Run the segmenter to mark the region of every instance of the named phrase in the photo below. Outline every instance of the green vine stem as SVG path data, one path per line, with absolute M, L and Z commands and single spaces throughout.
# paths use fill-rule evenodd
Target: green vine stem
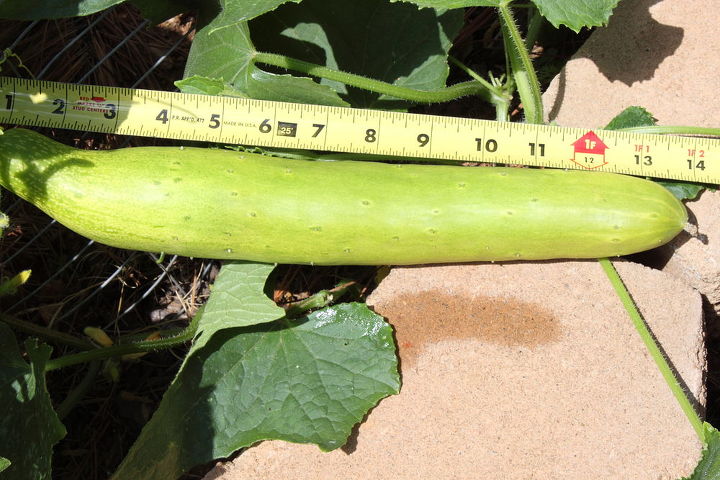
M 539 83 L 527 49 L 524 41 L 518 29 L 509 6 L 512 0 L 502 0 L 498 6 L 506 54 L 508 55 L 512 72 L 523 107 L 525 114 L 525 120 L 529 123 L 540 124 L 544 121 L 543 107 Z
M 609 259 L 605 258 L 599 260 L 600 263 L 633 323 L 641 338 L 662 375 L 702 443 L 705 441 L 703 423 L 677 379 L 655 340 L 616 270 Z
M 130 354 L 162 350 L 178 346 L 192 340 L 197 330 L 202 311 L 198 311 L 188 326 L 175 336 L 167 337 L 155 340 L 146 340 L 125 344 L 121 344 L 103 348 L 99 348 L 74 354 L 67 355 L 49 360 L 46 364 L 45 372 L 47 372 L 73 365 Z
M 456 84 L 440 90 L 432 91 L 417 90 L 338 70 L 277 54 L 262 52 L 256 52 L 253 58 L 255 62 L 295 71 L 321 78 L 340 82 L 346 85 L 418 103 L 438 103 L 450 101 L 465 96 L 476 95 L 491 103 L 492 93 L 486 84 L 475 81 L 469 81 Z
M 18 319 L 10 315 L 4 314 L 0 314 L 0 321 L 3 322 L 17 330 L 43 338 L 53 343 L 58 344 L 65 345 L 84 350 L 90 350 L 94 346 L 89 342 L 72 335 L 58 331 Z
M 527 31 L 525 39 L 525 46 L 528 51 L 531 51 L 545 23 L 545 19 L 538 11 L 532 3 L 528 8 L 528 14 L 529 18 Z M 513 6 L 517 8 L 517 5 Z
M 512 96 L 507 93 L 507 86 L 496 85 L 487 81 L 467 66 L 452 56 L 448 56 L 449 61 L 465 72 L 468 75 L 478 82 L 484 85 L 490 95 L 488 100 L 495 108 L 497 121 L 508 121 L 508 112 Z M 497 80 L 491 77 L 494 83 Z
M 101 364 L 100 360 L 89 363 L 88 369 L 80 383 L 71 390 L 60 404 L 56 407 L 56 413 L 61 420 L 65 418 L 80 400 L 84 397 L 87 392 L 93 385 L 96 377 L 100 370 Z
M 286 317 L 291 318 L 300 317 L 308 311 L 325 307 L 338 300 L 346 293 L 351 286 L 355 285 L 354 280 L 338 286 L 329 290 L 322 290 L 302 300 L 292 303 L 286 307 Z
M 667 126 L 656 125 L 652 126 L 641 126 L 616 129 L 615 131 L 634 133 L 651 134 L 692 135 L 703 136 L 720 137 L 720 128 L 684 126 Z

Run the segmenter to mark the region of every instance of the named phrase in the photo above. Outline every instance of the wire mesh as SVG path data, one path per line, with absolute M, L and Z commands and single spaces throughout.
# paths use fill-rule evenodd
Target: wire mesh
M 0 276 L 7 278 L 29 268 L 32 272 L 29 281 L 14 295 L 0 298 L 0 311 L 11 318 L 81 337 L 85 326 L 101 327 L 114 338 L 120 335 L 145 335 L 157 329 L 183 327 L 198 305 L 203 302 L 219 266 L 216 262 L 110 248 L 79 236 L 5 190 L 0 199 L 0 210 L 9 216 L 10 224 L 0 239 Z M 181 77 L 194 30 L 192 16 L 179 16 L 156 27 L 142 18 L 133 6 L 122 4 L 94 15 L 50 21 L 0 22 L 0 75 L 66 82 L 174 91 L 173 81 Z M 48 388 L 68 433 L 53 454 L 53 479 L 106 479 L 124 456 L 154 409 L 182 360 L 182 352 L 170 350 L 148 356 L 134 363 L 123 362 L 120 377 L 113 378 L 113 361 L 103 362 L 97 379 L 98 365 L 72 367 L 48 376 Z M 143 145 L 174 145 L 173 141 L 41 128 L 39 132 L 60 142 L 82 149 L 104 149 Z M 94 385 L 74 408 L 65 408 L 71 391 L 90 377 Z M 55 356 L 77 352 L 70 347 L 55 343 Z
M 147 325 L 149 320 L 159 325 L 186 318 L 199 298 L 198 287 L 211 279 L 213 262 L 174 258 L 160 259 L 156 255 L 109 248 L 78 236 L 30 205 L 3 191 L 2 209 L 10 218 L 10 227 L 3 237 L 0 258 L 0 274 L 5 278 L 27 269 L 33 270 L 30 280 L 15 296 L 3 300 L 3 312 L 28 321 L 75 332 L 87 325 L 101 326 L 117 332 Z M 174 90 L 172 81 L 180 78 L 193 30 L 191 19 L 175 19 L 159 26 L 152 26 L 130 6 L 121 5 L 91 16 L 54 21 L 4 22 L 0 42 L 4 55 L 2 75 L 26 78 L 138 88 Z M 151 143 L 159 144 L 171 142 L 45 129 L 39 129 L 44 134 L 64 143 L 78 147 L 99 149 Z

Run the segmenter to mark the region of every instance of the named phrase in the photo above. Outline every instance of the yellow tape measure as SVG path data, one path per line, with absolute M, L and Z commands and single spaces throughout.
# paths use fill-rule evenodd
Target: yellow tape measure
M 669 136 L 527 124 L 359 109 L 254 100 L 250 99 L 111 87 L 80 85 L 0 77 L 0 123 L 47 127 L 128 135 L 286 148 L 525 165 L 561 168 L 600 170 L 626 174 L 713 184 L 720 184 L 720 139 L 696 137 Z

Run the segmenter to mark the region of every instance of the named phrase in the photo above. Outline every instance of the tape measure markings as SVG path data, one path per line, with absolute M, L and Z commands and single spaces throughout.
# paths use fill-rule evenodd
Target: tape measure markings
M 720 184 L 720 139 L 692 136 L 672 136 L 527 124 L 328 106 L 311 105 L 125 88 L 81 85 L 0 77 L 0 93 L 6 101 L 0 103 L 0 122 L 26 125 L 131 135 L 287 148 L 293 148 L 493 163 L 506 163 L 561 168 L 602 170 L 635 175 Z

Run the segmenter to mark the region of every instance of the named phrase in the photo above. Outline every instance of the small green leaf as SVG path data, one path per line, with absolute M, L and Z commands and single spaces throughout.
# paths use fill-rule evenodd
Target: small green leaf
M 53 19 L 67 17 L 85 16 L 105 9 L 117 4 L 124 2 L 126 0 L 26 0 L 22 1 L 12 0 L 0 0 L 0 18 L 19 20 L 30 20 Z
M 707 422 L 703 423 L 704 435 L 704 446 L 701 459 L 690 477 L 685 477 L 681 480 L 720 480 L 720 432 Z
M 346 441 L 353 427 L 379 399 L 399 391 L 399 378 L 391 327 L 364 304 L 354 303 L 325 308 L 302 318 L 224 330 L 213 335 L 201 349 L 195 349 L 187 358 L 156 411 L 114 476 L 113 480 L 135 480 L 174 479 L 193 466 L 230 455 L 237 450 L 264 439 L 279 439 L 300 443 L 314 443 L 324 450 L 337 449 Z
M 642 126 L 651 126 L 656 124 L 656 121 L 652 114 L 642 107 L 636 106 L 631 106 L 624 110 L 610 121 L 604 129 L 613 130 Z
M 222 80 L 195 75 L 175 82 L 175 84 L 183 93 L 211 95 L 215 96 L 225 94 L 238 96 L 238 92 L 234 90 L 230 90 Z
M 11 295 L 15 294 L 18 288 L 24 284 L 29 278 L 31 274 L 31 270 L 24 270 L 15 276 L 0 283 L 0 296 Z
M 613 130 L 644 126 L 652 126 L 656 125 L 656 120 L 651 113 L 642 107 L 636 106 L 631 106 L 624 110 L 610 121 L 604 129 Z M 664 180 L 653 180 L 668 189 L 674 196 L 680 200 L 694 200 L 707 186 L 703 184 L 693 183 L 689 183 L 681 181 L 662 179 Z
M 24 361 L 12 331 L 0 321 L 0 409 L 5 413 L 0 416 L 0 446 L 3 456 L 8 458 L 12 463 L 3 473 L 2 480 L 42 480 L 51 478 L 51 460 L 53 447 L 65 434 L 65 430 L 52 407 L 50 398 L 45 385 L 44 367 L 52 351 L 51 347 L 31 339 L 25 343 L 27 354 L 30 360 L 30 364 Z
M 269 264 L 263 264 L 237 261 L 224 263 L 212 288 L 212 292 L 205 306 L 199 325 L 193 350 L 199 348 L 206 343 L 211 336 L 222 329 L 247 326 L 274 321 L 284 316 L 284 309 L 275 304 L 264 292 L 265 285 L 268 277 L 276 266 Z
M 669 180 L 655 180 L 655 181 L 669 190 L 674 196 L 680 200 L 695 200 L 698 196 L 707 186 L 703 184 L 696 184 L 679 181 Z
M 11 464 L 11 462 L 7 459 L 3 457 L 0 457 L 0 472 L 2 472 L 8 468 Z

